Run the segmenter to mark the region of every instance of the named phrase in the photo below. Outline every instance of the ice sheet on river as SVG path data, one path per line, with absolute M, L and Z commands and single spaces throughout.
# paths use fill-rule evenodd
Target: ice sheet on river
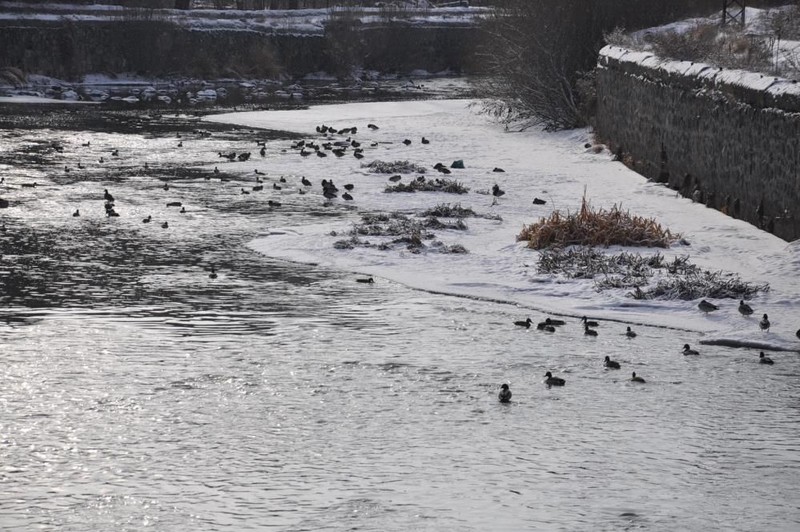
M 753 226 L 676 195 L 674 191 L 651 182 L 614 161 L 606 151 L 597 154 L 583 146 L 590 141 L 590 131 L 578 130 L 555 134 L 536 131 L 510 132 L 470 109 L 468 100 L 431 101 L 326 105 L 303 110 L 235 113 L 213 116 L 210 120 L 307 134 L 309 139 L 322 138 L 314 129 L 323 123 L 339 128 L 358 126 L 357 140 L 367 147 L 363 161 L 351 157 L 302 157 L 285 142 L 286 152 L 277 151 L 259 163 L 268 173 L 309 178 L 315 186 L 304 198 L 317 206 L 323 203 L 318 183 L 323 179 L 355 184 L 352 216 L 314 225 L 273 228 L 270 235 L 252 242 L 252 248 L 275 258 L 314 263 L 394 280 L 421 289 L 519 303 L 521 316 L 537 311 L 674 327 L 703 332 L 709 340 L 739 340 L 790 349 L 800 348 L 795 332 L 800 326 L 800 242 L 788 243 Z M 715 300 L 721 309 L 706 316 L 697 309 L 697 301 L 638 301 L 625 296 L 625 290 L 596 291 L 592 280 L 569 281 L 535 273 L 539 254 L 514 241 L 521 228 L 556 210 L 576 212 L 585 189 L 593 207 L 609 208 L 616 204 L 634 214 L 651 217 L 672 231 L 681 233 L 690 244 L 660 251 L 668 258 L 689 255 L 692 262 L 705 269 L 732 272 L 753 283 L 769 283 L 771 290 L 748 301 L 756 312 L 747 319 L 738 313 L 738 300 Z M 442 203 L 458 203 L 479 213 L 499 215 L 502 220 L 468 218 L 466 231 L 437 231 L 437 237 L 447 244 L 462 244 L 469 254 L 414 253 L 360 248 L 336 251 L 332 244 L 353 226 L 360 212 L 418 212 Z M 362 162 L 407 160 L 429 167 L 428 176 L 437 177 L 432 165 L 440 161 L 446 165 L 463 158 L 466 167 L 445 177 L 458 180 L 471 189 L 465 196 L 425 191 L 412 194 L 384 193 L 388 176 L 368 173 Z M 494 205 L 488 191 L 496 183 L 507 193 Z M 768 333 L 760 331 L 757 322 L 763 313 L 769 314 L 772 326 Z M 546 205 L 533 205 L 534 196 L 547 200 Z M 430 140 L 429 145 L 419 142 L 423 136 Z M 380 126 L 377 130 L 366 127 L 370 123 Z

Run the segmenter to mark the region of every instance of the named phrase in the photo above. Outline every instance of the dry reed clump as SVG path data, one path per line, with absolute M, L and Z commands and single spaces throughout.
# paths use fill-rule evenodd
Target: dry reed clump
M 447 245 L 435 239 L 436 235 L 429 230 L 455 230 L 460 231 L 467 230 L 467 226 L 462 219 L 458 218 L 452 222 L 443 221 L 434 216 L 427 216 L 423 218 L 413 218 L 396 212 L 388 214 L 382 213 L 362 215 L 361 223 L 355 223 L 349 233 L 349 238 L 334 242 L 334 249 L 346 250 L 357 248 L 374 248 L 385 251 L 401 247 L 413 253 L 419 253 L 425 250 L 430 252 L 454 254 L 469 253 L 462 245 Z M 362 239 L 361 237 L 390 237 L 390 239 L 377 243 Z M 425 242 L 430 242 L 427 246 Z
M 361 167 L 366 168 L 372 173 L 391 174 L 424 173 L 426 172 L 426 168 L 406 160 L 389 162 L 376 160 L 366 164 L 362 164 Z
M 769 290 L 769 284 L 755 284 L 744 281 L 736 274 L 703 270 L 688 260 L 688 256 L 676 257 L 669 262 L 660 252 L 649 256 L 636 253 L 605 254 L 592 248 L 581 248 L 569 249 L 553 248 L 541 252 L 537 268 L 538 273 L 559 275 L 572 279 L 594 279 L 596 290 L 620 289 L 629 290 L 625 295 L 638 300 L 658 299 L 663 300 L 693 300 L 701 297 L 719 299 L 727 298 L 748 299 L 757 293 Z
M 408 183 L 399 183 L 393 186 L 387 186 L 383 192 L 390 193 L 403 192 L 407 193 L 422 192 L 440 192 L 456 194 L 466 194 L 470 189 L 458 181 L 438 178 L 430 180 L 426 180 L 423 175 Z
M 562 215 L 559 211 L 555 211 L 547 218 L 543 218 L 538 222 L 524 227 L 517 237 L 517 241 L 526 241 L 531 249 L 542 249 L 554 246 L 586 245 L 591 246 L 610 246 L 615 245 L 626 246 L 667 247 L 680 238 L 680 234 L 674 234 L 663 228 L 655 220 L 633 215 L 616 205 L 609 210 L 593 210 L 584 196 L 580 210 L 577 214 Z

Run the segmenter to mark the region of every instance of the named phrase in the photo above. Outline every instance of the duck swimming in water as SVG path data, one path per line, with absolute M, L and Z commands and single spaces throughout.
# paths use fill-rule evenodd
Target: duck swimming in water
M 215 266 L 211 266 L 209 277 L 211 279 L 215 279 L 219 276 L 218 275 L 215 270 Z
M 551 325 L 549 325 L 545 322 L 541 322 L 537 324 L 537 329 L 540 330 L 553 333 L 556 331 L 555 327 Z
M 506 403 L 510 402 L 512 395 L 508 385 L 504 383 L 501 387 L 501 391 L 499 393 L 498 398 L 501 403 Z
M 765 355 L 764 352 L 760 352 L 759 357 L 759 363 L 761 364 L 765 364 L 770 365 L 774 364 L 773 360 Z
M 770 322 L 767 314 L 764 314 L 762 319 L 759 323 L 759 326 L 761 330 L 765 331 L 769 331 L 770 326 Z
M 546 378 L 545 383 L 548 386 L 565 386 L 565 380 L 561 378 L 552 376 L 552 374 L 549 370 L 545 375 Z
M 629 338 L 635 338 L 637 335 L 628 325 L 625 335 Z
M 641 377 L 637 376 L 635 372 L 632 372 L 632 375 L 631 382 L 643 383 L 647 382 Z
M 742 300 L 741 299 L 738 309 L 739 313 L 743 315 L 744 316 L 748 316 L 752 314 L 753 314 L 753 309 Z
M 604 366 L 607 368 L 614 369 L 620 369 L 620 365 L 618 362 L 611 360 L 609 356 L 605 356 Z
M 552 319 L 548 317 L 547 319 L 546 317 L 545 323 L 548 325 L 556 326 L 560 326 L 565 325 L 566 321 L 557 319 Z
M 523 327 L 530 328 L 532 322 L 531 318 L 528 317 L 526 320 L 522 321 L 516 321 L 515 320 L 514 325 Z
M 682 353 L 685 355 L 699 355 L 699 352 L 695 350 L 690 348 L 689 344 L 685 344 Z
M 592 329 L 588 326 L 585 326 L 584 330 L 584 334 L 590 336 L 598 336 L 598 332 L 596 330 Z

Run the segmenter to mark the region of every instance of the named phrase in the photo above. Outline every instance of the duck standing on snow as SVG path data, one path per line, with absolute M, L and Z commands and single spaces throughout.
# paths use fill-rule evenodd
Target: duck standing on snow
M 501 403 L 509 403 L 511 399 L 512 395 L 508 385 L 504 383 L 501 387 L 501 391 L 499 393 L 498 398 Z
M 699 352 L 695 350 L 690 348 L 689 344 L 685 344 L 682 353 L 685 355 L 699 355 Z
M 599 325 L 597 321 L 588 320 L 586 316 L 583 316 L 581 319 L 585 327 L 596 327 Z
M 761 330 L 765 331 L 769 331 L 770 325 L 771 325 L 767 314 L 764 314 L 762 319 L 759 323 L 759 326 Z
M 738 309 L 739 313 L 743 315 L 744 316 L 748 316 L 753 314 L 753 309 L 747 304 L 742 300 L 741 299 Z
M 765 364 L 770 365 L 774 364 L 773 360 L 765 355 L 764 352 L 760 352 L 759 359 L 759 363 L 761 364 Z
M 715 305 L 703 299 L 698 305 L 698 308 L 702 311 L 706 313 L 706 314 L 713 311 L 718 310 L 718 306 Z

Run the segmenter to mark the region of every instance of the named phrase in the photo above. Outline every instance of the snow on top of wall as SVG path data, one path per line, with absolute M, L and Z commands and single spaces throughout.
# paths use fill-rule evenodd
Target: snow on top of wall
M 794 97 L 800 98 L 800 85 L 795 81 L 754 72 L 732 69 L 725 69 L 702 63 L 661 59 L 648 52 L 631 51 L 621 47 L 612 45 L 608 45 L 599 51 L 601 64 L 606 64 L 611 60 L 624 64 L 635 65 L 642 69 L 647 69 L 659 74 L 678 75 L 689 79 L 693 78 L 707 85 L 711 85 L 721 89 L 730 89 L 764 93 L 777 98 Z

